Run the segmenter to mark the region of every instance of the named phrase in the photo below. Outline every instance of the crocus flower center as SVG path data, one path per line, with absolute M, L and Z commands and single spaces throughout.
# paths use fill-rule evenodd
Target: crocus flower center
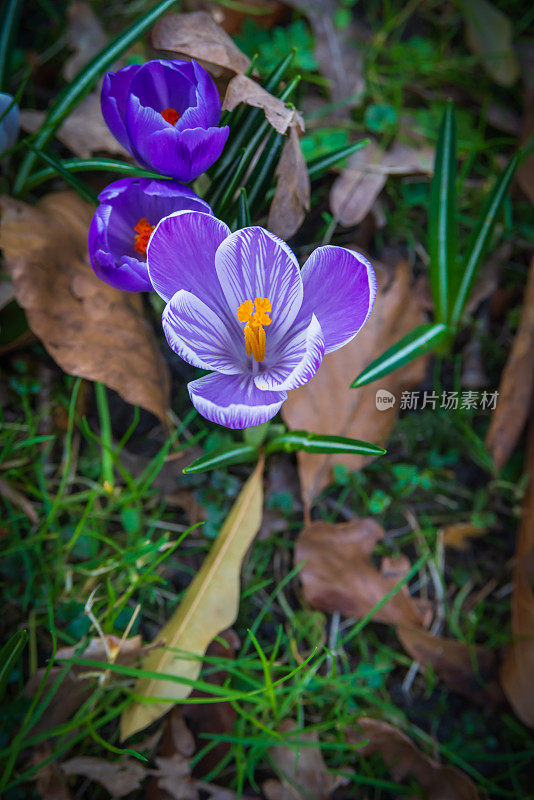
M 149 223 L 147 217 L 141 217 L 138 221 L 133 230 L 135 231 L 134 244 L 135 250 L 146 257 L 147 246 L 151 234 L 155 227 Z
M 269 298 L 256 297 L 254 303 L 250 300 L 243 301 L 236 312 L 239 321 L 245 323 L 244 334 L 247 356 L 252 356 L 258 362 L 264 361 L 265 355 L 266 334 L 263 327 L 270 325 L 272 321 L 268 315 L 271 311 L 271 303 Z
M 180 118 L 181 114 L 175 109 L 171 107 L 169 108 L 163 109 L 160 113 L 163 118 L 169 123 L 174 126 Z

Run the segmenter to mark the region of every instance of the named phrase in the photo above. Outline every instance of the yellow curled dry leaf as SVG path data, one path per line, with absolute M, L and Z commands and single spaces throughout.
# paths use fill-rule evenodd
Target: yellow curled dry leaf
M 161 631 L 156 640 L 164 642 L 165 646 L 152 650 L 142 662 L 142 668 L 147 671 L 170 674 L 192 680 L 198 677 L 201 667 L 201 658 L 182 658 L 177 651 L 202 657 L 213 638 L 233 623 L 237 616 L 239 604 L 241 563 L 251 542 L 258 532 L 261 524 L 263 499 L 263 460 L 262 458 L 245 484 L 201 568 L 189 586 L 176 612 Z M 173 704 L 190 695 L 192 687 L 188 684 L 150 678 L 140 678 L 135 686 L 134 695 L 148 699 L 153 702 L 134 701 L 124 712 L 121 719 L 121 740 L 125 739 L 148 726 L 166 712 Z M 152 701 L 157 697 L 166 698 L 160 703 Z

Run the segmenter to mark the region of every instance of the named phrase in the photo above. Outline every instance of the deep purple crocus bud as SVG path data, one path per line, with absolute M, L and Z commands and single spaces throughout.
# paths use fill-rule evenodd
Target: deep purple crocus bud
M 98 195 L 100 203 L 90 225 L 88 237 L 88 248 L 92 266 L 99 278 L 117 288 L 129 291 L 153 291 L 146 264 L 146 251 L 150 235 L 161 219 L 176 211 L 189 210 L 211 214 L 210 206 L 198 197 L 191 189 L 173 181 L 159 181 L 146 178 L 127 178 L 112 183 Z
M 219 93 L 210 75 L 197 62 L 154 60 L 141 65 L 128 66 L 114 73 L 107 73 L 104 79 L 101 98 L 102 112 L 107 125 L 118 140 L 143 166 L 185 182 L 195 179 L 218 159 L 228 136 L 228 126 L 219 127 L 221 108 Z

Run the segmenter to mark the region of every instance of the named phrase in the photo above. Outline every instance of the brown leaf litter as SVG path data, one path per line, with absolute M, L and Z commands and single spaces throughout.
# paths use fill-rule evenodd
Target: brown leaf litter
M 475 786 L 467 776 L 456 768 L 442 765 L 421 751 L 407 735 L 387 722 L 369 718 L 360 718 L 358 722 L 359 730 L 348 730 L 345 735 L 348 741 L 357 746 L 356 756 L 365 756 L 379 753 L 396 781 L 401 781 L 409 775 L 413 776 L 424 791 L 427 800 L 479 800 L 479 794 Z
M 378 294 L 373 312 L 359 335 L 346 346 L 326 356 L 320 370 L 308 384 L 290 393 L 282 408 L 282 416 L 289 427 L 296 430 L 303 429 L 318 433 L 340 435 L 381 444 L 385 442 L 396 421 L 402 391 L 412 389 L 420 383 L 425 375 L 428 359 L 424 356 L 372 384 L 356 389 L 349 389 L 351 381 L 370 363 L 403 336 L 425 320 L 411 286 L 411 271 L 407 262 L 402 262 L 391 272 L 375 262 L 378 281 Z M 300 452 L 297 457 L 304 506 L 309 510 L 317 496 L 331 481 L 331 471 L 334 464 L 343 464 L 350 470 L 360 469 L 370 459 L 359 455 L 319 455 Z M 385 410 L 378 410 L 376 404 L 376 392 L 378 388 L 387 390 L 394 395 L 396 403 Z
M 301 148 L 297 128 L 291 127 L 288 136 L 284 145 L 281 157 L 275 172 L 277 183 L 272 203 L 269 211 L 268 228 L 274 233 L 284 239 L 290 238 L 301 226 L 310 207 L 311 192 L 310 181 L 306 164 Z
M 486 438 L 486 444 L 499 471 L 503 468 L 514 450 L 528 418 L 534 389 L 534 256 L 530 265 L 519 326 L 505 367 L 501 376 L 497 405 L 492 415 L 491 423 Z
M 7 197 L 1 199 L 3 215 L 0 230 L 0 245 L 3 250 L 7 268 L 11 275 L 18 303 L 24 308 L 30 327 L 62 369 L 68 373 L 103 383 L 116 391 L 129 403 L 143 407 L 164 421 L 170 402 L 170 384 L 168 370 L 159 351 L 157 340 L 143 313 L 139 297 L 116 289 L 98 279 L 90 266 L 87 251 L 87 232 L 93 209 L 73 192 L 58 192 L 46 196 L 34 207 Z
M 267 119 L 271 125 L 278 133 L 285 134 L 290 128 L 297 127 L 304 132 L 304 122 L 301 115 L 293 108 L 261 87 L 259 83 L 244 75 L 240 74 L 236 76 L 229 82 L 222 106 L 222 111 L 232 111 L 240 102 L 263 110 Z

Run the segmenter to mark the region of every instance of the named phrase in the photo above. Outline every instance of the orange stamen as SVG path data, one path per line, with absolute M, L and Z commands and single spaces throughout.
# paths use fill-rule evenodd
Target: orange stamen
M 257 297 L 254 302 L 247 300 L 240 305 L 236 313 L 239 321 L 245 323 L 244 334 L 247 356 L 252 355 L 257 362 L 263 361 L 265 357 L 266 335 L 263 326 L 267 326 L 271 324 L 272 320 L 267 316 L 271 311 L 271 303 L 269 299 Z
M 164 109 L 160 112 L 161 116 L 169 123 L 174 126 L 180 118 L 181 114 L 175 109 L 171 107 L 170 108 Z
M 145 217 L 140 218 L 133 230 L 135 231 L 134 244 L 135 250 L 144 256 L 146 256 L 147 247 L 150 236 L 155 227 L 154 225 L 150 225 L 147 218 Z

